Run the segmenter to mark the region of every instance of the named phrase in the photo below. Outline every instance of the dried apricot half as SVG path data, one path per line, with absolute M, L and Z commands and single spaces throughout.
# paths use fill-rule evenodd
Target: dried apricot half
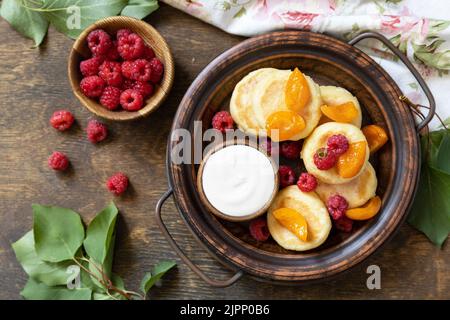
M 278 111 L 270 114 L 266 121 L 266 129 L 269 136 L 275 141 L 282 141 L 287 140 L 299 133 L 304 129 L 306 125 L 304 119 L 298 114 L 292 111 L 286 110 L 288 111 Z
M 308 83 L 305 77 L 301 71 L 296 67 L 289 77 L 285 87 L 285 101 L 288 108 L 293 111 L 298 113 L 303 110 L 303 109 L 309 101 L 311 95 Z
M 296 235 L 299 239 L 303 241 L 307 241 L 308 237 L 307 222 L 305 218 L 302 214 L 295 210 L 290 208 L 281 208 L 274 211 L 273 215 L 278 222 L 290 231 Z
M 357 175 L 360 171 L 365 163 L 366 157 L 366 146 L 367 144 L 365 140 L 360 142 L 350 143 L 348 148 L 346 152 L 339 156 L 336 167 L 339 175 L 344 178 L 351 178 Z
M 364 127 L 363 126 L 362 131 L 366 138 L 368 143 L 369 149 L 371 154 L 374 153 L 380 149 L 383 145 L 387 143 L 388 139 L 388 137 L 386 131 L 381 127 L 377 125 L 368 125 Z
M 366 203 L 366 204 L 361 207 L 346 210 L 346 216 L 351 219 L 354 220 L 366 220 L 371 218 L 375 216 L 379 211 L 381 207 L 381 201 L 380 197 L 376 196 L 372 198 Z
M 333 106 L 323 105 L 321 106 L 321 110 L 324 115 L 333 120 L 337 122 L 347 123 L 351 123 L 358 115 L 358 110 L 353 102 L 350 101 L 345 103 Z

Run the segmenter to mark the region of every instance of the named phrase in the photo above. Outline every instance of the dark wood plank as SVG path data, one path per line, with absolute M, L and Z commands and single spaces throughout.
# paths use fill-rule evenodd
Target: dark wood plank
M 31 203 L 56 204 L 79 211 L 87 222 L 96 212 L 113 198 L 121 211 L 114 270 L 122 276 L 130 289 L 136 289 L 143 274 L 159 259 L 168 258 L 177 259 L 160 233 L 153 218 L 153 210 L 158 197 L 166 190 L 165 161 L 166 140 L 177 105 L 191 82 L 206 64 L 218 54 L 242 40 L 242 38 L 230 35 L 162 4 L 161 8 L 148 19 L 162 34 L 172 48 L 176 64 L 176 78 L 170 97 L 158 110 L 147 119 L 132 123 L 117 123 L 107 122 L 112 133 L 108 142 L 97 146 L 91 145 L 85 138 L 84 129 L 88 119 L 94 116 L 81 106 L 71 92 L 66 73 L 66 61 L 72 41 L 52 29 L 41 49 L 30 49 L 32 44 L 13 31 L 4 20 L 0 20 L 0 33 L 2 40 L 0 47 L 0 99 L 1 103 L 0 130 L 0 205 L 2 209 L 0 215 L 0 299 L 16 299 L 27 278 L 16 260 L 10 245 L 32 226 Z M 183 298 L 204 299 L 251 298 L 274 299 L 349 298 L 450 298 L 450 276 L 447 271 L 450 260 L 450 251 L 446 245 L 443 250 L 433 247 L 424 236 L 406 225 L 383 250 L 340 278 L 323 283 L 301 287 L 283 287 L 259 283 L 246 277 L 230 288 L 216 289 L 209 287 L 180 262 L 177 270 L 169 274 L 162 287 L 153 291 L 152 298 L 164 299 Z M 174 236 L 187 253 L 202 268 L 211 275 L 223 278 L 230 273 L 201 249 L 184 225 L 171 200 L 164 208 L 165 220 Z M 125 197 L 115 199 L 103 188 L 106 177 L 121 169 L 131 177 L 132 189 Z M 75 113 L 78 125 L 68 133 L 58 133 L 48 125 L 48 118 L 57 108 L 67 108 Z M 69 174 L 57 174 L 47 169 L 46 160 L 53 149 L 68 153 L 73 165 Z M 378 264 L 382 271 L 382 289 L 371 291 L 365 287 L 367 265 Z

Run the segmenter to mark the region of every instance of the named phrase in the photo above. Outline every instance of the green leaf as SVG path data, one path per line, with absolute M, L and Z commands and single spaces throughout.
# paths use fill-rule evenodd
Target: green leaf
M 45 261 L 56 262 L 72 259 L 80 247 L 84 238 L 84 228 L 79 214 L 69 209 L 52 206 L 33 205 L 34 221 L 33 232 L 34 230 L 35 249 L 39 258 Z
M 3 0 L 0 9 L 0 15 L 11 24 L 12 27 L 24 36 L 34 40 L 36 46 L 39 46 L 42 42 L 47 32 L 49 23 L 39 12 L 28 9 L 20 5 L 20 1 L 16 0 Z
M 34 280 L 30 278 L 23 289 L 20 294 L 27 300 L 90 300 L 92 295 L 92 291 L 87 288 L 73 289 L 69 289 L 65 287 L 61 286 L 47 286 Z
M 65 261 L 56 263 L 43 261 L 36 255 L 33 231 L 32 230 L 28 232 L 20 239 L 11 245 L 15 253 L 17 259 L 21 264 L 25 272 L 32 278 L 37 281 L 49 286 L 61 285 L 65 285 L 68 279 L 67 268 L 75 263 L 72 261 Z
M 236 12 L 236 14 L 232 17 L 235 18 L 239 18 L 245 15 L 246 13 L 246 9 L 243 5 L 240 10 Z
M 157 0 L 130 0 L 127 6 L 124 7 L 121 13 L 122 16 L 126 16 L 133 17 L 138 19 L 142 19 L 144 18 L 159 8 Z
M 152 286 L 168 271 L 175 266 L 176 266 L 176 262 L 174 261 L 160 261 L 152 270 L 150 274 L 150 272 L 145 274 L 144 277 L 141 282 L 140 287 L 141 291 L 145 294 L 149 291 Z
M 126 298 L 122 295 L 116 292 L 112 292 L 109 296 L 105 291 L 102 292 L 94 292 L 93 295 L 93 300 L 126 300 Z M 121 277 L 116 274 L 112 274 L 111 279 L 112 282 L 115 287 L 121 290 L 125 290 L 124 283 Z M 112 295 L 113 297 L 110 296 Z
M 450 134 L 448 130 L 445 130 L 445 133 L 440 144 L 439 149 L 437 153 L 436 160 L 436 167 L 441 170 L 447 173 L 448 174 L 450 174 Z M 450 193 L 448 196 L 450 197 Z
M 424 233 L 436 245 L 441 246 L 446 239 L 450 230 L 450 175 L 438 169 L 432 167 L 425 163 L 423 163 L 419 187 L 408 221 L 411 225 Z
M 83 30 L 98 20 L 106 17 L 118 15 L 129 1 L 125 0 L 80 0 L 76 1 L 70 0 L 42 0 L 43 5 L 40 9 L 44 17 L 59 31 L 74 39 L 78 37 Z

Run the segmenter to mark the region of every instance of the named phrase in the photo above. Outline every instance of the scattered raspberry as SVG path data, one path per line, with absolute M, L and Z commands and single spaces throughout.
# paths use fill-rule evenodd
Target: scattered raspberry
M 288 159 L 294 160 L 299 159 L 300 155 L 301 147 L 301 142 L 299 141 L 285 141 L 281 143 L 280 147 L 280 151 L 281 155 Z
M 109 86 L 104 89 L 104 90 L 101 97 L 100 98 L 100 104 L 110 110 L 114 110 L 117 109 L 120 104 L 120 100 L 121 90 L 118 88 L 110 86 Z
M 336 134 L 328 138 L 327 143 L 328 150 L 332 151 L 338 156 L 344 153 L 348 150 L 349 146 L 349 142 L 347 138 L 344 135 L 340 134 Z
M 113 45 L 112 46 L 109 50 L 105 56 L 106 60 L 112 61 L 116 61 L 120 59 L 120 56 L 117 49 L 117 41 L 113 41 Z
M 54 112 L 50 119 L 50 124 L 56 129 L 60 131 L 64 131 L 70 128 L 73 124 L 75 119 L 72 113 L 68 111 L 64 110 L 59 110 Z
M 90 120 L 88 123 L 86 131 L 87 131 L 87 136 L 89 140 L 93 143 L 97 143 L 102 141 L 107 138 L 108 132 L 106 125 L 96 120 Z
M 135 90 L 139 91 L 143 97 L 144 98 L 151 96 L 154 90 L 154 88 L 152 84 L 147 82 L 137 81 L 133 84 L 132 88 Z
M 295 184 L 296 179 L 296 175 L 293 169 L 290 167 L 286 165 L 280 165 L 279 170 L 278 169 L 280 187 L 283 188 Z
M 55 152 L 54 151 L 50 157 L 49 156 L 48 163 L 49 167 L 55 170 L 59 171 L 63 171 L 67 169 L 69 165 L 69 161 L 66 155 L 60 152 L 56 151 Z
M 303 172 L 300 176 L 297 182 L 297 185 L 301 191 L 306 192 L 310 192 L 315 190 L 317 186 L 317 181 L 314 175 L 304 172 Z
M 343 197 L 339 195 L 333 195 L 327 199 L 327 203 L 326 203 L 328 211 L 333 219 L 333 220 L 337 220 L 343 217 L 345 217 L 345 213 L 348 208 L 348 204 L 347 200 Z
M 234 122 L 229 112 L 225 111 L 220 111 L 215 114 L 212 119 L 212 127 L 224 133 L 229 129 L 233 129 L 234 127 Z
M 126 37 L 133 33 L 130 29 L 122 29 L 118 30 L 116 34 L 116 38 L 118 39 L 122 37 L 126 36 Z
M 150 81 L 156 84 L 157 83 L 159 83 L 162 77 L 164 70 L 164 66 L 162 62 L 157 58 L 154 58 L 150 60 L 151 69 L 152 69 Z
M 150 80 L 152 73 L 151 63 L 144 59 L 139 59 L 134 61 L 134 62 L 131 66 L 131 72 L 130 79 L 137 81 L 141 81 L 145 82 Z
M 268 138 L 261 141 L 259 145 L 261 149 L 267 153 L 267 155 L 274 157 L 277 157 L 279 154 L 279 144 L 273 142 Z
M 252 221 L 251 222 L 249 226 L 249 230 L 252 237 L 258 241 L 265 241 L 269 238 L 270 234 L 269 229 L 268 231 L 267 223 L 265 218 L 259 218 Z
M 85 77 L 97 75 L 99 71 L 99 68 L 101 64 L 103 59 L 100 57 L 92 57 L 92 58 L 85 60 L 80 63 L 80 70 L 83 76 Z
M 121 35 L 118 39 L 118 51 L 121 57 L 125 60 L 133 60 L 138 58 L 142 56 L 144 52 L 145 48 L 144 42 L 140 36 L 134 33 L 126 35 Z
M 106 61 L 100 66 L 99 71 L 99 76 L 110 86 L 120 87 L 122 83 L 122 77 L 121 64 L 118 62 L 110 61 Z
M 133 89 L 133 88 L 135 84 L 135 82 L 129 79 L 124 79 L 121 87 L 122 90 Z M 123 66 L 122 64 L 122 68 L 123 70 Z
M 149 61 L 155 57 L 155 53 L 154 53 L 153 49 L 147 46 L 146 46 L 144 50 L 144 52 L 142 58 L 143 58 Z
M 124 61 L 121 66 L 122 74 L 125 78 L 130 79 L 131 79 L 132 74 L 133 70 L 133 61 Z
M 97 76 L 88 76 L 90 77 L 83 78 L 80 83 L 80 87 L 84 95 L 91 98 L 100 97 L 102 93 L 105 86 L 105 82 L 101 77 Z
M 111 38 L 108 33 L 107 34 L 104 30 L 98 29 L 89 33 L 87 37 L 87 42 L 90 49 L 94 56 L 101 56 L 107 54 L 107 53 L 112 46 L 112 42 Z
M 334 222 L 335 227 L 339 230 L 345 232 L 351 232 L 353 224 L 353 220 L 350 219 L 344 215 L 339 219 L 335 221 Z
M 337 160 L 337 156 L 334 152 L 330 151 L 326 148 L 320 148 L 314 155 L 314 162 L 316 166 L 319 170 L 327 170 L 331 168 L 336 164 Z
M 107 189 L 115 195 L 118 196 L 124 193 L 128 187 L 129 182 L 128 177 L 124 174 L 120 172 L 112 176 L 107 180 L 106 185 Z
M 136 90 L 132 89 L 126 89 L 128 90 L 123 91 L 120 97 L 120 103 L 125 110 L 131 111 L 135 111 L 140 110 L 143 106 L 143 98 L 140 92 Z

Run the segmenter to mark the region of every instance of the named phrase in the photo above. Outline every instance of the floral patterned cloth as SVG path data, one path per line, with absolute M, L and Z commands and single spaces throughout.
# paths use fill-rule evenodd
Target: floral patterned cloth
M 327 33 L 348 41 L 362 30 L 375 30 L 385 35 L 413 61 L 429 85 L 436 99 L 438 113 L 445 119 L 450 116 L 450 76 L 448 72 L 450 68 L 450 1 L 445 0 L 283 0 L 161 0 L 164 2 L 233 34 L 251 36 L 275 30 L 291 28 Z M 389 72 L 405 94 L 414 102 L 427 105 L 426 99 L 410 72 L 390 53 L 375 40 L 363 41 L 360 48 L 368 53 Z M 430 126 L 436 128 L 439 124 L 435 118 Z

